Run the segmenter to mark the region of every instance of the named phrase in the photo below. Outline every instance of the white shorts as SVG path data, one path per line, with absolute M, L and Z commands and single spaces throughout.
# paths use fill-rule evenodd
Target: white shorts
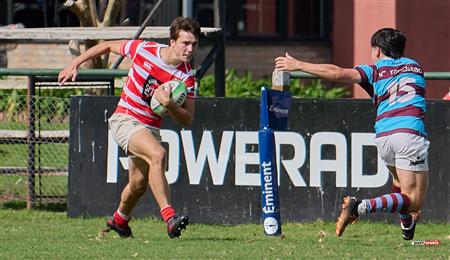
M 147 129 L 149 133 L 150 133 L 161 143 L 160 129 L 149 126 L 142 123 L 138 120 L 130 115 L 118 113 L 114 113 L 108 120 L 109 129 L 110 129 L 113 137 L 117 144 L 128 154 L 128 144 L 130 137 L 140 129 Z
M 375 142 L 380 156 L 384 161 L 386 165 L 393 166 L 400 169 L 411 171 L 428 171 L 428 151 L 430 143 L 425 137 L 420 136 L 408 133 L 396 133 L 391 135 L 375 138 Z

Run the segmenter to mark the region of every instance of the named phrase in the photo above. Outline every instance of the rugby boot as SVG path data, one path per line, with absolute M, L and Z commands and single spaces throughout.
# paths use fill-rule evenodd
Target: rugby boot
M 415 230 L 416 224 L 416 220 L 415 222 L 414 218 L 409 226 L 410 227 L 404 227 L 403 223 L 401 223 L 402 232 L 402 236 L 404 240 L 412 240 L 414 237 Z
M 132 236 L 132 232 L 131 229 L 128 224 L 129 221 L 126 221 L 125 226 L 119 226 L 114 219 L 114 216 L 108 220 L 106 224 L 108 228 L 115 231 L 120 237 L 125 238 L 130 237 Z
M 175 216 L 168 220 L 167 223 L 167 228 L 168 236 L 171 238 L 175 238 L 180 236 L 183 229 L 186 229 L 186 227 L 189 223 L 189 219 L 188 216 L 179 216 L 175 215 Z
M 345 197 L 341 206 L 341 211 L 340 215 L 337 220 L 336 225 L 336 235 L 340 237 L 343 233 L 348 224 L 352 224 L 356 222 L 359 216 L 357 212 L 357 208 L 359 204 L 362 202 L 358 200 L 354 197 L 346 196 L 348 197 Z

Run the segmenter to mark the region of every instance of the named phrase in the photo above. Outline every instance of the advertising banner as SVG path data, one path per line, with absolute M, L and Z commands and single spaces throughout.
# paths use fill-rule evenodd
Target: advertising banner
M 339 204 L 344 196 L 351 195 L 363 199 L 389 193 L 391 189 L 391 177 L 376 152 L 373 127 L 374 117 L 373 104 L 368 100 L 308 100 L 292 99 L 289 111 L 289 120 L 286 131 L 274 131 L 274 163 L 276 167 L 281 218 L 285 222 L 300 222 L 320 219 L 335 221 L 339 212 Z M 183 129 L 168 117 L 164 120 L 161 131 L 162 143 L 167 150 L 166 176 L 170 184 L 172 203 L 177 210 L 189 216 L 193 223 L 216 223 L 225 224 L 260 223 L 262 211 L 261 198 L 261 182 L 258 131 L 260 124 L 259 117 L 261 102 L 258 98 L 196 98 L 196 116 L 191 128 Z M 104 97 L 84 96 L 71 98 L 69 158 L 68 216 L 107 216 L 113 213 L 117 208 L 122 190 L 128 182 L 128 158 L 109 135 L 107 119 L 113 114 L 119 97 Z M 450 221 L 450 207 L 442 207 L 442 202 L 449 201 L 450 173 L 450 105 L 447 101 L 428 101 L 428 112 L 426 118 L 428 137 L 431 142 L 429 158 L 429 188 L 422 211 L 422 220 Z M 134 217 L 147 216 L 159 216 L 159 211 L 150 191 L 141 198 L 132 214 Z M 369 216 L 371 220 L 398 221 L 396 214 L 377 214 Z

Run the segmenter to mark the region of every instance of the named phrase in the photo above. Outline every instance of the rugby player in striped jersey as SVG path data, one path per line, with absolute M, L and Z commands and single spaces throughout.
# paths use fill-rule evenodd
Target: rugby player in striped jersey
M 425 89 L 425 82 L 423 70 L 416 61 L 403 56 L 406 43 L 406 37 L 404 33 L 392 28 L 383 28 L 373 34 L 371 40 L 371 56 L 373 61 L 373 65 L 359 65 L 353 68 L 343 68 L 330 64 L 314 64 L 298 60 L 287 54 L 275 59 L 275 70 L 293 71 L 298 70 L 313 74 L 326 80 L 343 83 L 359 83 L 372 98 L 376 109 L 375 130 L 376 136 L 375 141 L 379 155 L 384 161 L 393 177 L 393 186 L 392 193 L 373 198 L 360 200 L 349 196 L 345 197 L 341 209 L 341 213 L 336 223 L 336 234 L 341 237 L 347 225 L 356 221 L 358 217 L 369 213 L 388 212 L 397 212 L 400 217 L 403 239 L 408 240 L 413 239 L 418 214 L 422 206 L 427 189 L 428 181 L 428 149 L 430 143 L 427 139 L 424 122 L 424 117 L 426 112 Z
M 153 112 L 149 103 L 153 95 L 167 109 L 171 117 L 184 127 L 188 127 L 192 122 L 194 117 L 194 95 L 195 77 L 189 63 L 197 51 L 200 34 L 200 26 L 196 21 L 190 18 L 177 17 L 171 24 L 169 45 L 139 40 L 124 40 L 103 42 L 91 48 L 76 58 L 59 74 L 58 81 L 61 85 L 69 80 L 76 81 L 77 71 L 81 64 L 97 56 L 113 53 L 129 57 L 131 61 L 131 67 L 115 112 L 108 120 L 109 126 L 114 139 L 129 156 L 129 181 L 122 192 L 119 206 L 107 223 L 107 227 L 115 231 L 122 237 L 131 237 L 132 231 L 128 224 L 132 211 L 140 198 L 146 191 L 149 186 L 160 209 L 161 216 L 167 224 L 167 231 L 170 238 L 178 237 L 189 222 L 188 216 L 178 215 L 171 204 L 169 186 L 165 176 L 166 156 L 166 151 L 161 144 L 160 129 L 162 118 Z M 188 90 L 186 102 L 180 108 L 170 100 L 170 88 L 163 89 L 160 85 L 172 80 L 182 80 L 186 85 Z

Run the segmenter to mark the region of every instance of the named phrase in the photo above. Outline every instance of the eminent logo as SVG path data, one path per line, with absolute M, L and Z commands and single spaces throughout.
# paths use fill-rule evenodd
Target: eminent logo
M 288 115 L 288 109 L 286 109 L 274 106 L 275 105 L 270 105 L 269 110 L 270 111 L 271 111 L 282 114 Z
M 271 162 L 269 161 L 270 162 L 265 162 L 261 163 L 262 169 L 263 167 L 264 183 L 264 191 L 262 192 L 264 196 L 265 200 L 265 205 L 262 209 L 265 214 L 272 213 L 276 212 L 275 211 L 274 199 L 273 190 L 273 185 L 274 187 L 272 176 L 272 171 Z
M 268 217 L 264 219 L 264 227 L 265 231 L 268 235 L 272 235 L 276 233 L 278 229 L 279 223 L 278 225 L 278 221 L 274 218 L 272 217 Z

